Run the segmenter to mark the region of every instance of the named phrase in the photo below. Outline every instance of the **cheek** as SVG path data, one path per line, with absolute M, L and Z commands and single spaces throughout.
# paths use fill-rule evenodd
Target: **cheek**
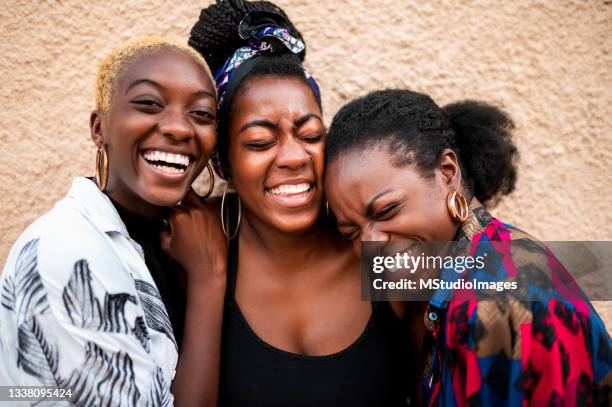
M 424 231 L 426 231 L 426 238 L 429 240 L 444 241 L 451 240 L 454 234 L 453 229 L 454 225 L 448 214 L 446 206 L 445 195 L 438 190 L 434 191 L 432 189 L 430 197 L 422 209 L 422 213 L 425 215 L 420 222 Z
M 116 120 L 118 130 L 128 136 L 132 135 L 135 136 L 140 136 L 145 134 L 157 125 L 158 119 L 153 115 L 147 114 L 133 110 L 126 106 L 124 113 Z
M 111 131 L 109 135 L 106 139 L 110 163 L 110 166 L 112 166 L 111 171 L 115 172 L 114 170 L 118 168 L 126 168 L 131 164 L 132 160 L 131 158 L 134 154 L 137 137 L 130 137 L 130 132 L 125 131 L 125 128 L 115 126 Z
M 236 187 L 244 190 L 247 189 L 258 188 L 264 184 L 267 171 L 273 159 L 268 152 L 253 152 L 241 151 L 243 152 L 230 153 L 229 157 L 233 183 Z
M 323 184 L 323 176 L 325 171 L 324 154 L 324 148 L 322 143 L 320 146 L 313 146 L 305 151 L 313 158 L 313 166 L 317 179 L 317 183 L 322 186 Z
M 198 135 L 197 140 L 204 160 L 207 161 L 211 155 L 216 142 L 216 126 L 212 125 L 203 127 L 198 131 Z
M 123 156 L 132 155 L 136 144 L 144 137 L 145 137 L 156 127 L 156 122 L 152 115 L 148 115 L 136 112 L 130 112 L 127 107 L 125 112 L 112 116 L 112 126 L 109 127 L 109 136 L 106 140 L 109 145 L 109 149 L 112 149 L 115 153 Z

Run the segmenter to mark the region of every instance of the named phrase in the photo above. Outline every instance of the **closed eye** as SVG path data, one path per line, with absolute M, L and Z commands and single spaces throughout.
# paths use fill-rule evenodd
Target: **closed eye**
M 375 214 L 375 219 L 378 220 L 385 220 L 393 216 L 396 211 L 400 206 L 400 204 L 398 203 L 395 203 L 388 205 L 379 211 Z
M 156 101 L 148 99 L 140 99 L 136 100 L 133 100 L 132 103 L 140 105 L 155 106 L 160 106 L 161 108 L 161 104 Z
M 323 136 L 322 134 L 315 134 L 313 135 L 301 136 L 300 139 L 306 142 L 311 143 L 315 143 L 321 141 L 321 140 Z
M 256 141 L 245 143 L 244 144 L 247 149 L 252 150 L 258 151 L 259 150 L 264 150 L 276 144 L 276 140 L 272 140 L 274 141 Z
M 341 236 L 343 239 L 351 241 L 356 239 L 359 235 L 359 228 L 353 228 L 346 232 L 341 234 Z

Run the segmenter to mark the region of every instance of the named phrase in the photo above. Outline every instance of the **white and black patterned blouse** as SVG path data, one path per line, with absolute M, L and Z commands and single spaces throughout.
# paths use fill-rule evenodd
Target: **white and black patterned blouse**
M 129 237 L 125 226 L 111 201 L 88 178 L 76 178 L 67 196 L 56 204 L 54 208 L 29 226 L 13 246 L 0 279 L 0 384 L 17 386 L 38 385 L 55 386 L 72 389 L 71 405 L 168 406 L 174 404 L 170 388 L 178 357 L 177 345 L 169 319 L 158 290 L 145 263 L 141 247 Z

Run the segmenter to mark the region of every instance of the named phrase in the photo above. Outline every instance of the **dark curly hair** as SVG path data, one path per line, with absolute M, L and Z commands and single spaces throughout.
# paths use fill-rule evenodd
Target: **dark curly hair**
M 188 43 L 200 53 L 209 65 L 212 72 L 216 74 L 226 61 L 238 48 L 248 45 L 248 41 L 239 37 L 238 26 L 241 20 L 249 13 L 255 11 L 273 12 L 282 16 L 285 21 L 285 27 L 292 36 L 305 42 L 301 34 L 289 19 L 286 13 L 279 7 L 267 1 L 217 0 L 217 2 L 202 10 L 199 19 L 192 28 Z M 240 82 L 234 85 L 232 93 L 226 95 L 220 110 L 218 120 L 218 128 L 217 147 L 224 172 L 229 174 L 229 166 L 227 160 L 227 134 L 229 121 L 235 97 L 243 91 L 247 83 L 258 77 L 269 76 L 297 79 L 310 87 L 305 75 L 302 63 L 305 57 L 306 49 L 299 54 L 294 54 L 289 51 L 283 52 L 283 47 L 275 47 L 275 53 L 271 55 L 262 55 L 252 60 L 248 74 L 243 77 Z M 320 99 L 313 93 L 320 108 Z
M 517 167 L 518 152 L 512 141 L 513 122 L 507 114 L 498 108 L 479 101 L 463 101 L 440 108 L 428 95 L 407 90 L 388 89 L 370 93 L 347 104 L 333 118 L 326 140 L 326 160 L 328 165 L 344 154 L 383 145 L 394 153 L 393 165 L 415 164 L 424 176 L 430 176 L 440 162 L 444 149 L 451 149 L 457 154 L 464 184 L 469 193 L 484 204 L 495 204 L 501 196 L 508 194 L 514 190 L 517 178 Z

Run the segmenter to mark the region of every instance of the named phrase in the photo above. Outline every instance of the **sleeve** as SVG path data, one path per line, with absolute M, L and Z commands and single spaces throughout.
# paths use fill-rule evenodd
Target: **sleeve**
M 572 302 L 559 299 L 545 301 L 522 302 L 511 300 L 502 302 L 484 301 L 472 301 L 455 304 L 449 308 L 449 323 L 446 339 L 449 352 L 449 378 L 453 382 L 446 386 L 452 394 L 451 398 L 489 405 L 579 405 L 585 406 L 609 405 L 611 392 L 610 382 L 612 378 L 610 354 L 610 338 L 601 320 L 587 301 Z
M 99 255 L 92 255 L 91 246 L 81 246 L 83 257 L 73 255 L 77 250 L 69 248 L 62 252 L 55 242 L 42 248 L 41 239 L 33 239 L 23 246 L 3 285 L 3 307 L 11 312 L 17 332 L 12 344 L 17 357 L 2 363 L 16 363 L 12 368 L 15 384 L 55 386 L 71 390 L 71 403 L 78 406 L 101 405 L 115 406 L 172 405 L 173 399 L 163 371 L 150 354 L 151 342 L 134 285 L 121 267 L 112 268 L 112 263 L 98 261 Z

